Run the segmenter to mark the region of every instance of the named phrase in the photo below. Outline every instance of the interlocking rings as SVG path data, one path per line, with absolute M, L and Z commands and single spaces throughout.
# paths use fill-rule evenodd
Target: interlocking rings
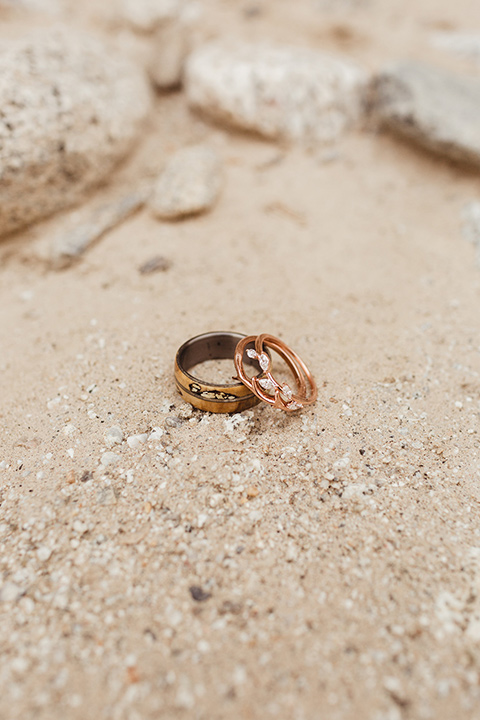
M 242 383 L 253 392 L 256 397 L 277 408 L 288 412 L 300 409 L 315 402 L 317 395 L 317 388 L 314 378 L 301 358 L 283 342 L 274 336 L 266 334 L 255 336 L 249 336 L 239 341 L 235 350 L 234 361 L 238 376 Z M 267 349 L 273 350 L 285 361 L 293 375 L 297 386 L 297 393 L 293 391 L 289 384 L 285 383 L 280 384 L 271 373 L 271 360 Z M 261 377 L 249 377 L 245 372 L 244 363 L 253 360 L 257 360 L 263 372 Z M 248 345 L 254 343 L 254 348 L 248 348 Z

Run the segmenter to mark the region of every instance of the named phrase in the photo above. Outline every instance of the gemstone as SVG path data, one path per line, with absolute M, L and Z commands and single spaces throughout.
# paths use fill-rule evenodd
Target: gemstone
M 275 391 L 276 386 L 274 382 L 269 378 L 263 378 L 258 380 L 258 382 L 261 387 L 268 391 Z
M 258 356 L 259 365 L 264 372 L 266 372 L 268 368 L 270 363 L 269 358 L 265 353 L 262 353 L 262 354 Z
M 291 401 L 293 397 L 293 393 L 289 385 L 285 383 L 282 386 L 281 393 L 284 398 L 288 401 Z
M 295 401 L 292 401 L 288 403 L 287 407 L 291 410 L 295 410 L 303 408 L 303 406 L 302 404 Z
M 254 349 L 250 348 L 246 350 L 246 352 L 247 356 L 252 359 L 256 359 L 258 355 L 256 351 Z

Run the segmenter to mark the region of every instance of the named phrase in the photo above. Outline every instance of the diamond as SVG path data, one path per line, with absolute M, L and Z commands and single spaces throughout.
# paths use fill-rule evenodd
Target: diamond
M 259 385 L 263 388 L 268 391 L 271 390 L 271 391 L 275 391 L 276 386 L 274 382 L 269 378 L 263 378 L 258 380 Z
M 265 353 L 262 353 L 262 354 L 258 356 L 259 365 L 264 372 L 266 372 L 268 368 L 270 363 L 269 358 Z
M 281 393 L 284 398 L 288 401 L 291 401 L 293 398 L 293 393 L 290 387 L 286 382 L 282 386 Z
M 302 404 L 295 401 L 292 401 L 288 403 L 287 407 L 291 410 L 295 410 L 303 408 L 303 406 Z
M 254 349 L 250 348 L 246 350 L 246 352 L 247 356 L 252 359 L 256 359 L 258 356 L 257 352 Z

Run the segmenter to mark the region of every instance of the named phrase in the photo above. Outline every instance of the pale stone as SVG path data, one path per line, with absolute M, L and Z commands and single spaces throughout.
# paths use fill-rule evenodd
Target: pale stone
M 376 115 L 384 126 L 432 151 L 451 159 L 480 165 L 480 125 L 478 121 L 480 109 L 480 79 L 451 73 L 427 64 L 409 61 L 394 66 L 385 70 L 376 80 L 373 85 L 373 102 Z
M 151 208 L 157 217 L 165 219 L 175 219 L 203 212 L 211 208 L 217 199 L 221 188 L 222 178 L 221 160 L 218 154 L 213 148 L 203 145 L 197 145 L 182 149 L 171 158 L 157 182 L 150 202 Z
M 117 444 L 121 444 L 124 438 L 124 434 L 120 427 L 114 426 L 107 430 L 104 436 L 105 444 L 110 448 Z
M 147 432 L 142 434 L 138 434 L 127 437 L 127 442 L 128 446 L 132 449 L 139 449 L 147 440 L 148 436 Z
M 105 467 L 113 466 L 117 465 L 120 460 L 120 456 L 113 452 L 105 452 L 101 457 L 100 463 Z
M 454 55 L 474 62 L 480 65 L 480 34 L 448 31 L 435 32 L 431 37 L 431 42 L 434 47 L 444 50 Z
M 137 31 L 148 33 L 153 32 L 164 23 L 170 19 L 177 17 L 182 11 L 186 5 L 186 0 L 120 0 L 118 10 L 120 16 Z
M 10 581 L 6 581 L 0 588 L 0 602 L 14 602 L 20 598 L 24 593 L 21 587 L 15 583 Z
M 183 20 L 174 18 L 167 21 L 158 28 L 155 35 L 154 48 L 153 54 L 149 69 L 150 78 L 155 86 L 163 90 L 171 89 L 181 85 L 185 61 L 190 48 L 191 40 L 191 26 Z
M 246 130 L 254 131 L 270 138 L 284 138 L 292 140 L 327 142 L 335 141 L 349 127 L 357 123 L 362 115 L 364 94 L 367 83 L 367 75 L 360 67 L 347 58 L 322 53 L 306 48 L 235 42 L 215 41 L 200 47 L 188 57 L 184 79 L 189 103 L 213 118 Z
M 463 236 L 470 242 L 471 242 L 475 249 L 477 267 L 480 268 L 480 201 L 472 201 L 463 208 L 462 217 L 463 222 L 462 227 Z
M 29 37 L 3 44 L 0 53 L 0 105 L 2 109 L 0 121 L 0 234 L 7 234 L 79 201 L 88 189 L 109 175 L 116 163 L 131 149 L 150 106 L 148 86 L 141 71 L 121 55 L 106 49 L 99 41 L 70 27 L 47 31 L 40 31 Z

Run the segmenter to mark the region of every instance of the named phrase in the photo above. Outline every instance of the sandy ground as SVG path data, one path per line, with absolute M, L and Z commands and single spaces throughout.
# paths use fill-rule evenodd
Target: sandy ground
M 210 214 L 176 224 L 158 223 L 145 209 L 105 237 L 77 266 L 62 272 L 48 271 L 42 258 L 54 234 L 70 220 L 67 212 L 0 244 L 0 581 L 19 593 L 0 604 L 0 715 L 2 719 L 268 718 L 380 720 L 478 718 L 480 711 L 480 348 L 479 321 L 480 277 L 473 248 L 461 237 L 461 207 L 480 195 L 479 173 L 443 162 L 374 129 L 347 136 L 334 151 L 290 149 L 215 127 L 190 114 L 181 93 L 158 98 L 146 137 L 108 186 L 92 197 L 91 203 L 158 171 L 171 151 L 201 137 L 218 144 L 226 161 L 225 186 L 218 206 Z M 472 68 L 431 48 L 428 39 L 433 28 L 480 29 L 477 0 L 346 3 L 334 12 L 323 2 L 249 3 L 208 2 L 201 28 L 204 38 L 227 33 L 344 51 L 373 70 L 405 55 L 472 72 Z M 171 371 L 177 346 L 192 335 L 215 329 L 278 334 L 305 358 L 319 382 L 319 401 L 309 410 L 287 416 L 264 405 L 235 417 L 190 412 L 175 390 Z M 105 430 L 117 424 L 127 436 L 161 427 L 164 435 L 136 449 L 118 445 L 119 466 L 101 469 Z M 169 271 L 143 277 L 137 267 L 158 253 L 172 261 Z M 75 19 L 111 33 L 92 2 L 76 12 Z M 19 32 L 27 17 L 8 13 L 0 32 Z

